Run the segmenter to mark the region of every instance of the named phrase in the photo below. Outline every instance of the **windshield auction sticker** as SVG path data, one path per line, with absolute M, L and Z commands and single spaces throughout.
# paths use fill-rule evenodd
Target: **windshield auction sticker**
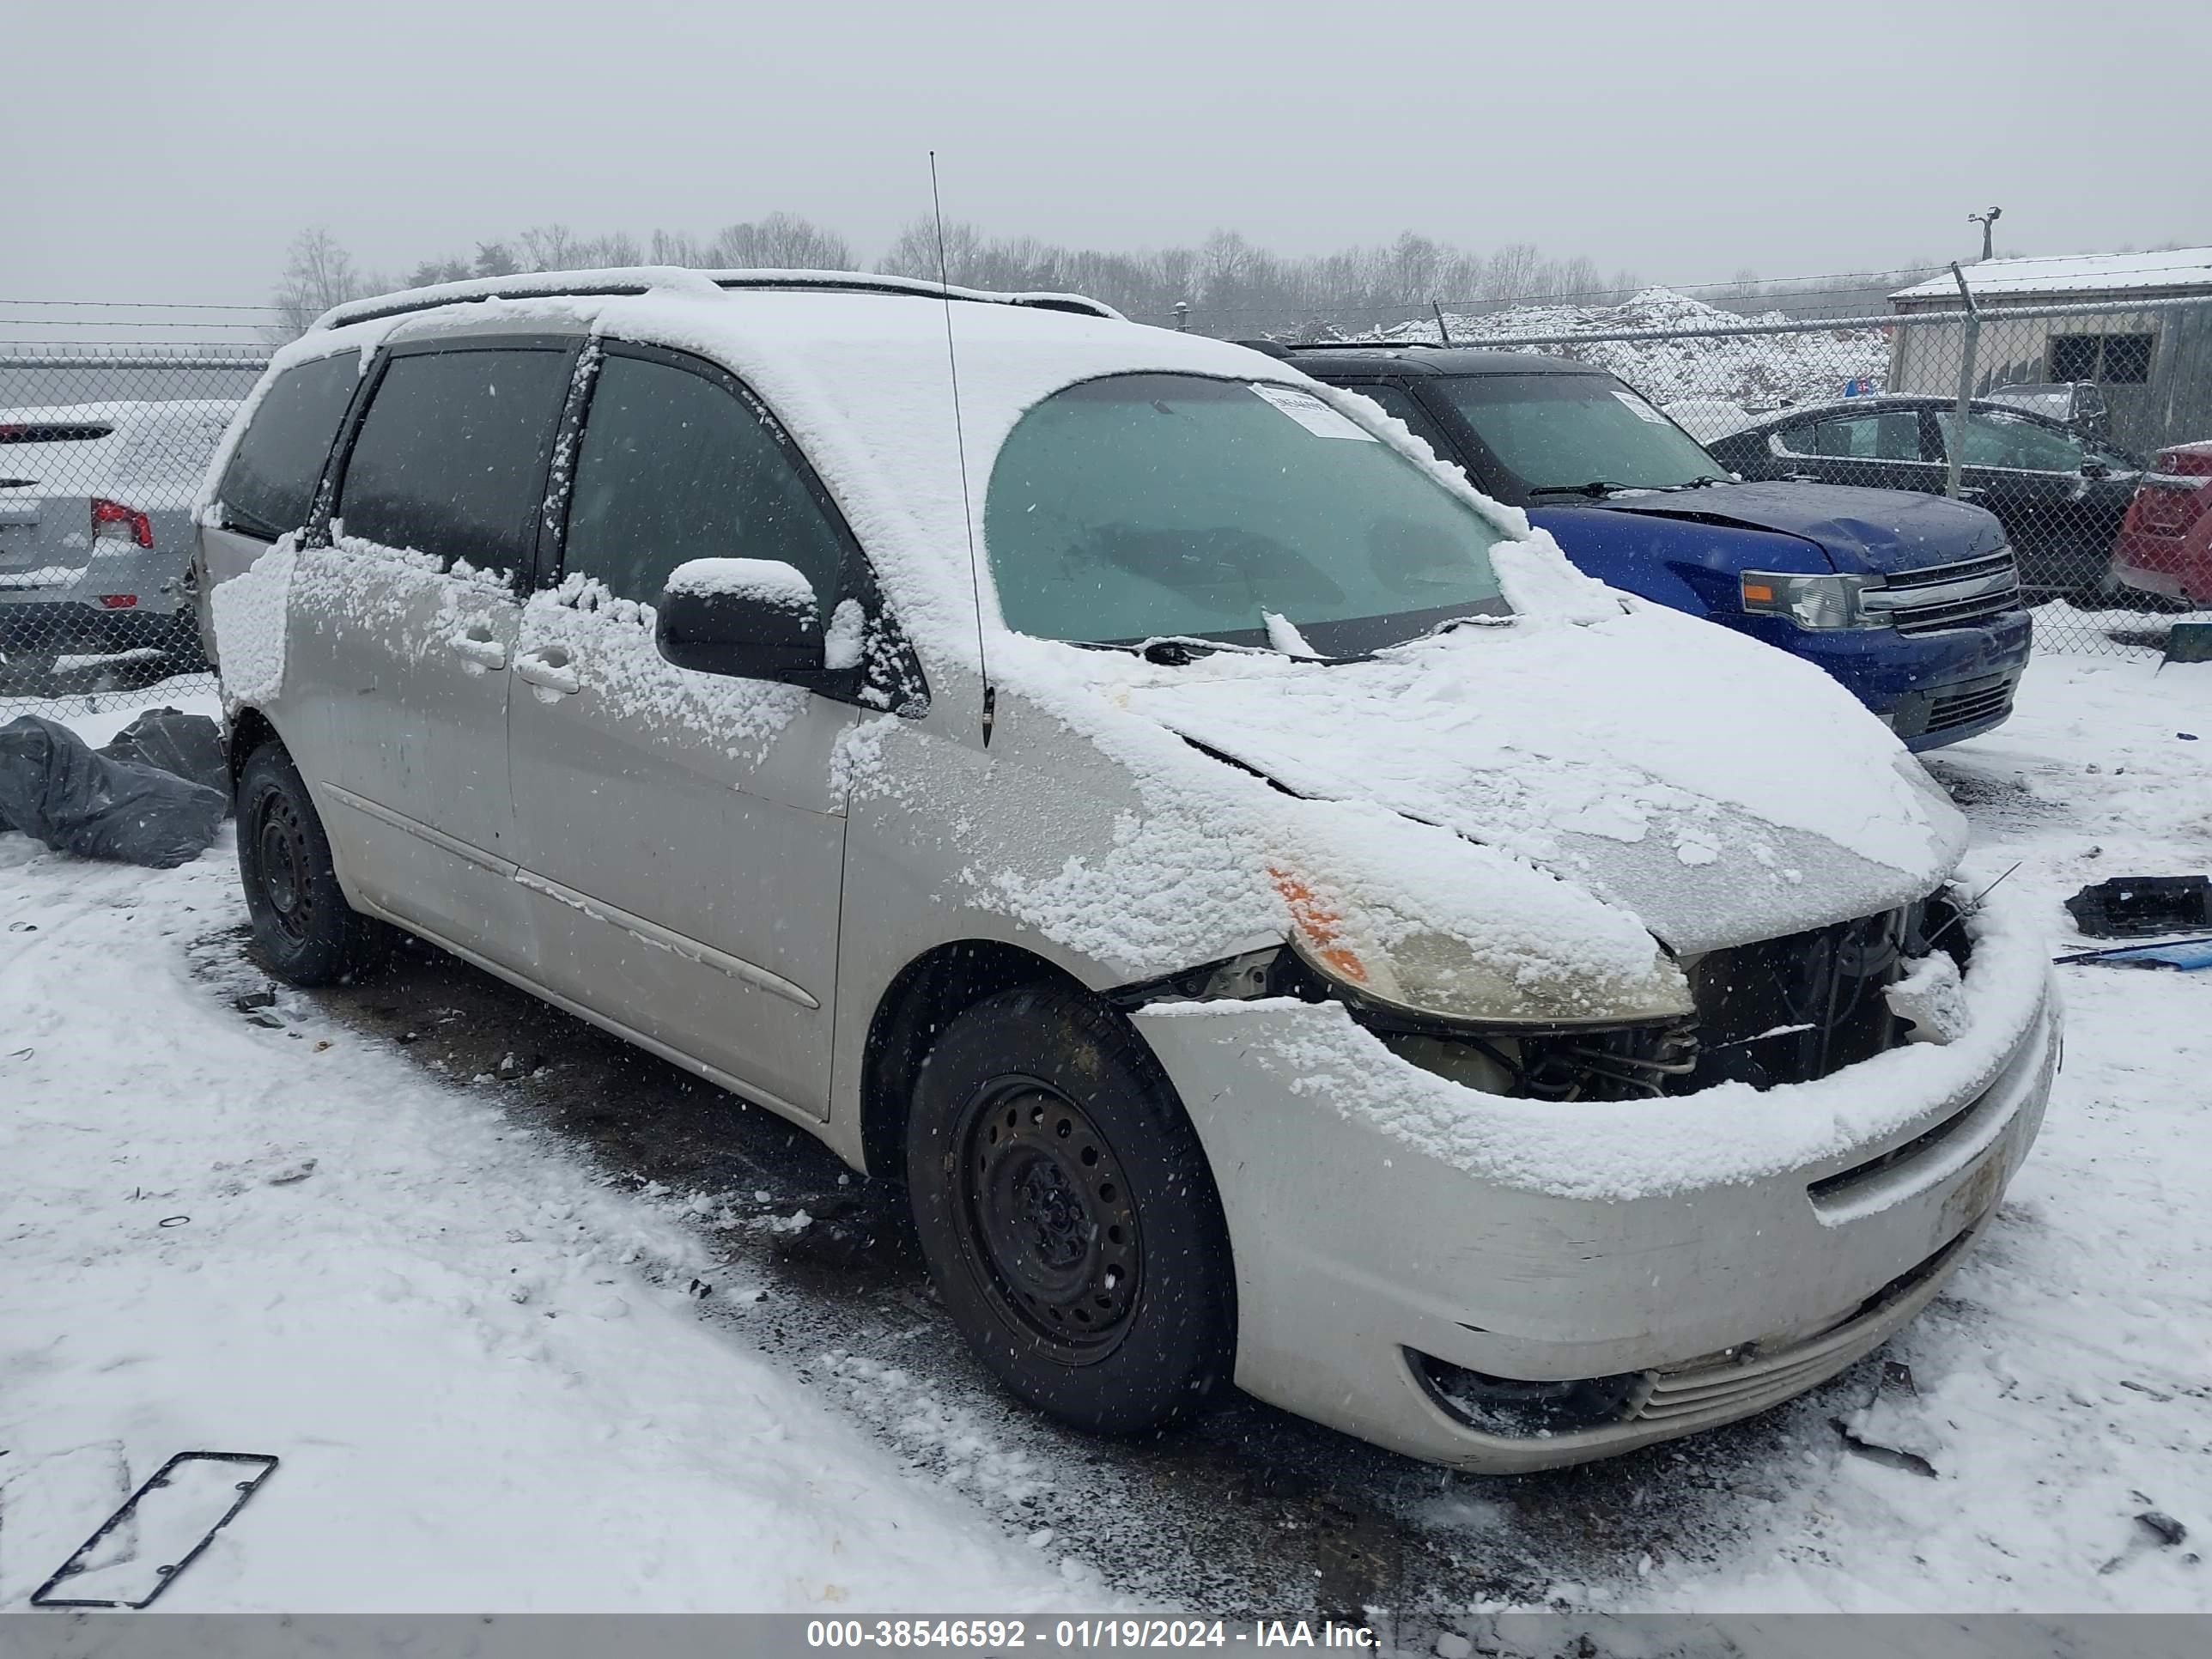
M 1370 434 L 1317 398 L 1296 388 L 1250 382 L 1254 393 L 1317 436 L 1330 438 L 1377 441 Z

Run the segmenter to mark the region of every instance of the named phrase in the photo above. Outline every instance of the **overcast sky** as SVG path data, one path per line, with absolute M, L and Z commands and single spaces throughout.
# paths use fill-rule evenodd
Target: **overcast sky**
M 35 4 L 9 6 L 1 123 L 0 298 L 261 301 L 301 227 L 325 222 L 364 266 L 386 271 L 556 219 L 580 232 L 712 229 L 787 209 L 843 233 L 872 264 L 902 222 L 927 207 L 927 149 L 939 151 L 947 214 L 1002 234 L 1118 248 L 1193 242 L 1221 227 L 1294 254 L 1389 238 L 1408 228 L 1482 252 L 1514 240 L 1676 282 L 1863 270 L 1978 250 L 1967 211 L 2001 203 L 2000 247 L 2045 253 L 2212 240 L 2211 125 L 2197 78 L 2212 48 L 2212 7 L 2002 3 L 1615 3 L 1613 0 L 1237 4 L 876 0 L 392 0 Z

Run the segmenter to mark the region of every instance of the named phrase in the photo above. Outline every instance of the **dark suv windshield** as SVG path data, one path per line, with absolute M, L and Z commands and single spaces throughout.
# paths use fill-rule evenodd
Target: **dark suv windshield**
M 1600 483 L 1637 488 L 1668 488 L 1724 475 L 1726 471 L 1696 442 L 1642 398 L 1606 374 L 1508 374 L 1441 378 L 1431 382 L 1464 418 L 1498 463 L 1529 491 L 1570 489 Z
M 1500 532 L 1420 467 L 1310 392 L 1291 386 L 1173 374 L 1128 374 L 1083 382 L 1046 398 L 1024 415 L 1002 446 L 988 485 L 983 525 L 988 556 L 1007 626 L 1037 637 L 1107 644 L 1182 635 L 1267 645 L 1269 612 L 1291 622 L 1316 653 L 1346 656 L 1414 636 L 1449 617 L 1505 609 L 1488 553 Z

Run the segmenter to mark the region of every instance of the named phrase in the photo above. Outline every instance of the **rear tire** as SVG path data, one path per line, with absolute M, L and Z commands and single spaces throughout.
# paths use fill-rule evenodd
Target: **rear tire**
M 270 969 L 291 985 L 313 987 L 360 976 L 378 964 L 391 948 L 392 930 L 351 908 L 340 888 L 325 832 L 302 780 L 280 743 L 266 742 L 254 750 L 240 772 L 235 801 L 240 874 L 255 942 Z
M 1154 1057 L 1116 1014 L 1069 988 L 1027 987 L 991 996 L 951 1021 L 921 1067 L 908 1127 L 907 1170 L 917 1234 L 939 1295 L 969 1346 L 1011 1391 L 1042 1411 L 1086 1431 L 1137 1433 L 1194 1414 L 1226 1390 L 1232 1367 L 1236 1307 L 1230 1248 L 1218 1193 L 1196 1134 Z

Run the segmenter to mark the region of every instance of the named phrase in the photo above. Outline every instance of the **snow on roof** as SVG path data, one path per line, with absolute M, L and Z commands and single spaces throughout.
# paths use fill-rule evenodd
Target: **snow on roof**
M 2212 289 L 2212 246 L 2140 253 L 1996 258 L 1961 268 L 1974 295 L 2035 295 L 2203 288 Z M 1958 300 L 1958 285 L 1948 272 L 1893 293 L 1890 301 Z

